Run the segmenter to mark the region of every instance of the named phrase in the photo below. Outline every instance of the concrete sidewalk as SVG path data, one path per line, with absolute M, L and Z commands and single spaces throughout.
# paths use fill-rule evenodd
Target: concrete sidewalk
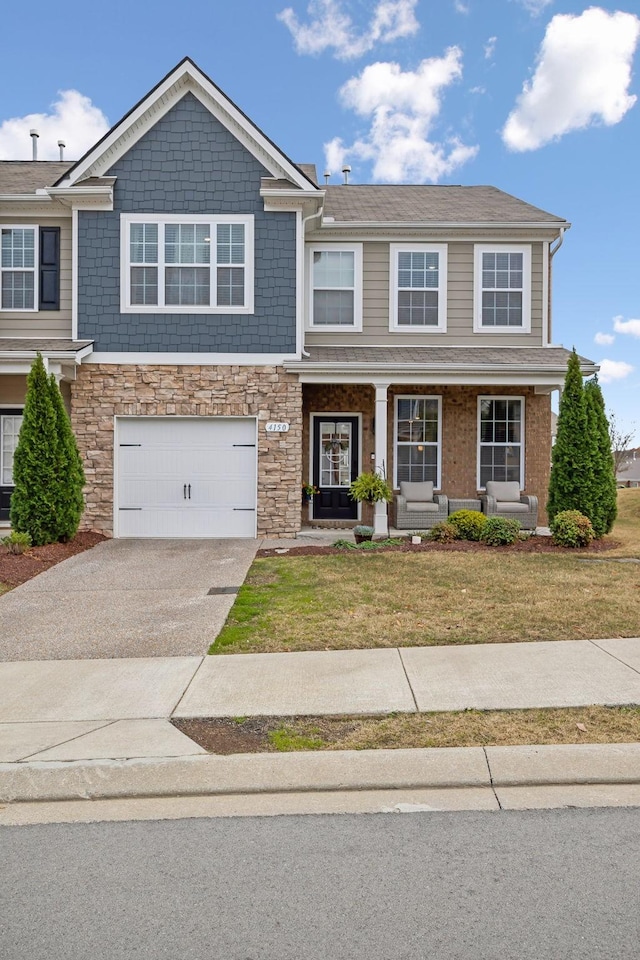
M 0 662 L 0 763 L 189 756 L 203 751 L 169 724 L 169 718 L 319 715 L 371 715 L 471 709 L 504 709 L 640 703 L 640 638 L 606 640 L 500 644 L 322 652 L 105 660 Z

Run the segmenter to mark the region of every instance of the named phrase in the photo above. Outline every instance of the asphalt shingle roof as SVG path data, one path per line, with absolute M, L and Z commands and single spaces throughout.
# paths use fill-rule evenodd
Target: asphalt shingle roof
M 570 351 L 562 347 L 494 347 L 364 347 L 352 346 L 336 347 L 307 345 L 306 349 L 310 355 L 299 364 L 357 364 L 389 366 L 396 364 L 406 364 L 439 368 L 450 367 L 472 367 L 477 369 L 503 367 L 527 366 L 532 369 L 565 370 Z M 583 357 L 578 357 L 586 372 L 590 372 L 594 366 L 593 361 Z
M 77 352 L 92 344 L 93 340 L 50 339 L 28 338 L 0 338 L 0 355 L 9 355 L 13 353 L 35 353 L 39 352 L 50 355 L 57 352 L 62 353 Z
M 33 193 L 37 190 L 52 185 L 73 166 L 73 162 L 47 161 L 0 161 L 0 195 L 24 195 Z
M 348 185 L 326 186 L 324 218 L 333 217 L 336 222 L 419 222 L 452 223 L 480 222 L 493 223 L 519 223 L 548 222 L 564 224 L 565 220 L 529 204 L 491 186 L 415 185 Z

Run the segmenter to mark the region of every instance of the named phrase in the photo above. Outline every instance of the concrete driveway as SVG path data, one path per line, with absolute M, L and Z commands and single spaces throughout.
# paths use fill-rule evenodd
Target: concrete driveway
M 208 591 L 237 588 L 243 583 L 260 540 L 110 540 L 59 564 L 0 598 L 0 660 L 9 661 L 105 658 L 198 656 L 204 654 L 222 627 L 235 598 L 235 592 L 212 594 Z

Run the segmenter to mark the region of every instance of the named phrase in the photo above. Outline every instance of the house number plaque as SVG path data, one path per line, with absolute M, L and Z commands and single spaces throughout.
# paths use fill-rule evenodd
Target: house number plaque
M 273 433 L 285 433 L 289 431 L 290 426 L 288 422 L 266 422 L 266 432 Z

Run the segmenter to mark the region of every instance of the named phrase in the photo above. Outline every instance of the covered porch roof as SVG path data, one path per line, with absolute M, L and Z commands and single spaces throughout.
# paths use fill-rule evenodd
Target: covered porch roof
M 84 340 L 29 338 L 0 338 L 0 374 L 28 374 L 32 364 L 38 353 L 42 355 L 46 368 L 60 379 L 73 379 L 73 371 L 93 349 L 93 340 Z

